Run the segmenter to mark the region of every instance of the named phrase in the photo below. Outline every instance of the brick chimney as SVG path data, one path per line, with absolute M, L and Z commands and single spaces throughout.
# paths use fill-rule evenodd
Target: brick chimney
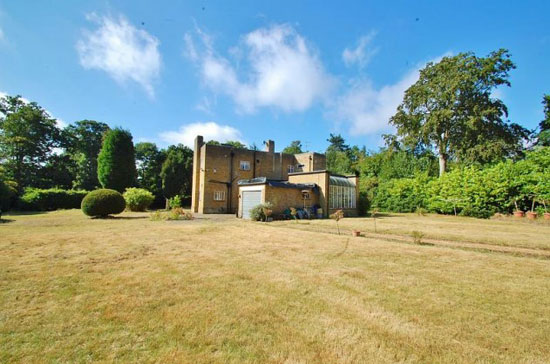
M 272 140 L 268 140 L 264 142 L 265 144 L 265 151 L 270 153 L 274 153 L 275 151 L 275 142 Z

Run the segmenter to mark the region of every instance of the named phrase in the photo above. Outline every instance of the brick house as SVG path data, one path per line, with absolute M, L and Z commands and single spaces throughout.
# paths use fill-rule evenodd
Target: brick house
M 238 148 L 228 145 L 213 145 L 204 143 L 202 135 L 195 138 L 193 166 L 192 211 L 196 213 L 232 213 L 244 218 L 248 217 L 249 208 L 258 204 L 269 201 L 274 205 L 274 215 L 278 214 L 290 207 L 310 207 L 315 205 L 322 208 L 324 218 L 333 211 L 342 208 L 349 217 L 357 215 L 358 180 L 356 176 L 338 176 L 326 171 L 326 159 L 324 154 L 312 152 L 297 154 L 276 153 L 274 141 L 268 140 L 264 151 L 260 151 Z

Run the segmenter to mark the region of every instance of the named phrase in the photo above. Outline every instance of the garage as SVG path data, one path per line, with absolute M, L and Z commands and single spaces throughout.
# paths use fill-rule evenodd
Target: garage
M 261 204 L 262 195 L 262 191 L 258 189 L 259 190 L 245 190 L 241 191 L 242 210 L 242 219 L 250 219 L 250 210 L 257 205 Z

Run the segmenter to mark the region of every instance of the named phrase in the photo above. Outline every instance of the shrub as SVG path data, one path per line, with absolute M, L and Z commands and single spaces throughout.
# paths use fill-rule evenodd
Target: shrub
M 49 189 L 25 188 L 23 195 L 19 198 L 18 205 L 19 209 L 23 210 L 40 211 L 50 211 L 58 209 L 65 209 L 80 208 L 83 198 L 87 195 L 88 191 L 55 189 L 57 188 Z
M 138 188 L 128 188 L 123 195 L 126 203 L 126 207 L 131 211 L 145 211 L 153 202 L 155 198 L 152 193 L 144 189 Z
M 175 196 L 169 199 L 169 206 L 171 209 L 180 208 L 182 207 L 182 200 L 180 196 L 178 195 Z
M 427 186 L 431 178 L 422 175 L 412 178 L 403 178 L 386 181 L 380 184 L 374 202 L 374 206 L 383 210 L 397 212 L 413 212 L 420 208 L 426 207 L 427 191 Z
M 250 216 L 251 220 L 256 221 L 266 221 L 267 218 L 264 212 L 264 208 L 266 210 L 272 210 L 273 206 L 270 202 L 265 202 L 267 203 L 260 204 L 253 207 L 250 211 Z
M 1 180 L 0 181 L 0 220 L 1 218 L 3 210 L 4 212 L 9 210 L 10 209 L 12 204 L 12 200 L 15 195 L 15 191 L 8 184 Z
M 124 198 L 119 192 L 109 189 L 98 189 L 87 194 L 82 201 L 81 207 L 84 214 L 95 217 L 105 217 L 112 214 L 118 214 L 124 211 L 126 206 Z
M 184 210 L 180 208 L 174 208 L 168 212 L 155 211 L 150 215 L 150 219 L 153 221 L 179 220 L 190 220 L 194 219 L 192 213 Z

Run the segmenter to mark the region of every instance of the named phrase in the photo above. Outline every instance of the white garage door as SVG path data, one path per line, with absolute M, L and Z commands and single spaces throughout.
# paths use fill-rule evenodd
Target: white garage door
M 250 210 L 257 205 L 261 204 L 261 190 L 256 190 L 258 191 L 242 191 L 242 215 L 243 219 L 250 219 Z

